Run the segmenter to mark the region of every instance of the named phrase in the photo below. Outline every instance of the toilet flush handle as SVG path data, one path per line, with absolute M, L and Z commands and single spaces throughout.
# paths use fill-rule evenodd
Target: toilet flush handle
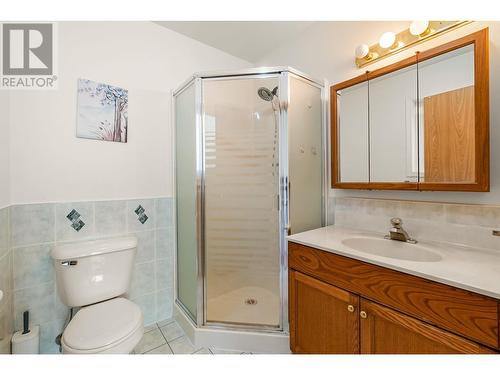
M 62 261 L 61 264 L 63 266 L 73 266 L 77 265 L 78 262 L 75 260 L 71 260 L 67 261 Z

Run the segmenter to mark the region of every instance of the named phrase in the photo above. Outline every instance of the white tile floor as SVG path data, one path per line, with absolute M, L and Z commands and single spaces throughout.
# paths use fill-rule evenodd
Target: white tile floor
M 136 347 L 134 351 L 135 354 L 253 354 L 244 352 L 212 348 L 198 347 L 194 346 L 179 325 L 175 320 L 167 320 L 145 327 L 143 338 Z

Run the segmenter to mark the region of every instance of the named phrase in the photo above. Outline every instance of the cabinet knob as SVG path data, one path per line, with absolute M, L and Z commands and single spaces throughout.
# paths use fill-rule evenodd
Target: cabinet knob
M 354 312 L 355 309 L 353 305 L 348 305 L 348 307 L 347 308 L 349 312 Z
M 365 311 L 361 311 L 360 313 L 360 317 L 364 319 L 368 318 L 367 317 L 367 313 Z

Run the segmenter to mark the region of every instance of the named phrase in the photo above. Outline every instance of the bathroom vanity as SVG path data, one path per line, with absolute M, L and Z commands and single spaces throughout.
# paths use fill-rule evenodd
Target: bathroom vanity
M 383 235 L 330 226 L 294 235 L 288 238 L 290 346 L 293 353 L 357 354 L 441 354 L 461 353 L 466 354 L 496 353 L 500 351 L 499 330 L 500 284 L 499 272 L 500 252 L 440 243 L 422 242 L 415 244 L 386 240 Z

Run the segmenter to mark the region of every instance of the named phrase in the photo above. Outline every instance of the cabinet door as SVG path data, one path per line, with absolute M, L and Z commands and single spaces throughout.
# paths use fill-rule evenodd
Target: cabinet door
M 366 300 L 362 299 L 360 308 L 361 342 L 361 354 L 458 354 L 493 353 L 495 352 L 478 344 L 405 315 L 394 310 Z
M 359 297 L 346 291 L 333 286 L 296 271 L 289 270 L 289 310 L 290 332 L 290 346 L 293 353 L 331 354 L 352 354 L 359 353 Z

